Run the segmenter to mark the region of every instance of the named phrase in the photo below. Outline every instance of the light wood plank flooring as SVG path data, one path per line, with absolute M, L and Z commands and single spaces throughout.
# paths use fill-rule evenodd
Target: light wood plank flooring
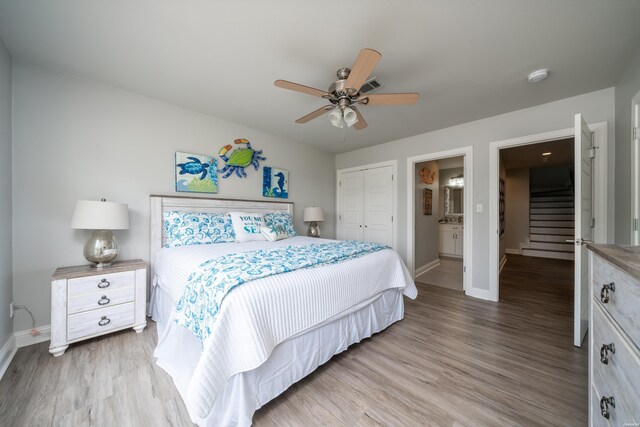
M 510 256 L 501 276 L 501 303 L 494 303 L 468 298 L 459 292 L 422 284 L 418 285 L 420 294 L 416 301 L 407 301 L 405 319 L 337 356 L 258 411 L 254 419 L 255 426 L 302 426 L 317 425 L 394 426 L 432 425 L 439 426 L 551 426 L 578 426 L 587 424 L 587 350 L 572 347 L 571 264 L 565 261 Z M 61 358 L 53 358 L 47 353 L 48 342 L 20 349 L 0 384 L 0 426 L 191 426 L 184 406 L 169 377 L 153 363 L 152 353 L 156 338 L 155 325 L 152 321 L 140 336 L 129 330 L 73 346 Z
M 415 281 L 418 283 L 428 284 L 463 292 L 463 259 L 440 257 L 440 264 L 436 267 L 416 277 Z

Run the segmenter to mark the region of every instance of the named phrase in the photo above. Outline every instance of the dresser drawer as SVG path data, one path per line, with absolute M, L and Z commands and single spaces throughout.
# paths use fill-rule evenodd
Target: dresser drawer
M 71 314 L 114 306 L 119 304 L 134 301 L 135 287 L 132 285 L 113 288 L 109 287 L 98 291 L 69 298 L 68 303 L 68 313 Z
M 601 389 L 599 385 L 592 385 L 592 403 L 593 407 L 592 418 L 592 426 L 613 426 L 617 427 L 630 426 L 635 426 L 637 424 L 623 400 L 620 399 L 620 395 L 615 392 L 611 392 L 606 389 Z M 601 400 L 603 396 L 606 398 L 614 397 L 615 408 L 609 405 L 609 418 L 607 419 L 602 415 L 601 408 Z
M 135 280 L 135 271 L 127 271 L 125 272 L 113 273 L 77 278 L 68 280 L 68 297 L 73 298 L 80 295 L 97 292 L 104 290 L 112 290 L 120 288 L 134 286 Z
M 102 334 L 117 329 L 133 325 L 135 312 L 134 303 L 130 302 L 109 307 L 73 314 L 68 316 L 67 332 L 67 340 L 70 341 L 89 336 Z
M 592 286 L 594 298 L 602 304 L 602 305 L 630 338 L 636 343 L 640 343 L 640 282 L 624 272 L 618 269 L 609 262 L 598 256 L 593 256 L 593 282 Z M 604 284 L 614 283 L 615 291 L 608 291 L 609 300 L 606 304 L 601 301 L 601 294 Z
M 640 371 L 640 361 L 636 349 L 630 346 L 615 328 L 602 310 L 594 302 L 593 313 L 593 342 L 591 350 L 593 354 L 593 382 L 601 393 L 614 395 L 625 407 L 634 419 L 640 419 Z M 613 351 L 606 351 L 607 365 L 601 361 L 601 350 L 604 345 L 613 345 Z

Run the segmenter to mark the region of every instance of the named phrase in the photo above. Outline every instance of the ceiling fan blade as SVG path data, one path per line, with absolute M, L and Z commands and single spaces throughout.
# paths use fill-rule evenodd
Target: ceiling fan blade
M 407 105 L 414 104 L 418 101 L 419 97 L 419 93 L 387 93 L 383 94 L 375 94 L 367 95 L 362 97 L 357 101 L 366 105 Z
M 295 122 L 299 124 L 303 124 L 322 115 L 333 108 L 335 106 L 331 105 L 327 105 L 316 110 L 296 120 Z
M 360 51 L 360 52 L 355 62 L 351 68 L 349 75 L 345 84 L 345 88 L 352 90 L 352 93 L 357 93 L 363 84 L 372 72 L 381 58 L 381 54 L 373 49 L 365 48 Z
M 356 130 L 361 130 L 367 127 L 368 125 L 367 123 L 360 112 L 355 106 L 351 106 L 351 107 L 356 113 L 358 120 L 353 126 Z
M 291 82 L 284 80 L 277 80 L 273 83 L 278 87 L 288 89 L 294 91 L 305 93 L 314 96 L 320 97 L 324 97 L 330 95 L 325 91 L 324 91 L 307 86 Z

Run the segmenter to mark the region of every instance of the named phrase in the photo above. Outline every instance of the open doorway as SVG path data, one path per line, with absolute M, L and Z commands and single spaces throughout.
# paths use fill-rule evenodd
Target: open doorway
M 415 281 L 463 292 L 464 248 L 464 155 L 422 162 L 414 164 L 416 182 L 415 189 L 415 225 L 414 239 L 415 245 L 414 258 L 416 267 L 415 272 Z
M 489 287 L 490 299 L 498 301 L 500 293 L 499 282 L 500 230 L 504 225 L 503 221 L 501 197 L 504 193 L 500 192 L 500 151 L 511 147 L 524 146 L 545 142 L 573 138 L 574 142 L 574 173 L 573 177 L 574 195 L 574 233 L 566 238 L 574 244 L 574 286 L 573 291 L 574 345 L 580 347 L 586 334 L 589 315 L 589 277 L 588 252 L 585 245 L 589 242 L 606 243 L 609 225 L 607 218 L 608 206 L 611 199 L 607 192 L 607 122 L 588 125 L 580 113 L 574 116 L 574 127 L 556 131 L 492 142 L 490 152 L 490 222 L 492 230 L 489 235 L 490 257 L 489 269 L 490 277 Z M 523 276 L 521 280 L 527 280 L 530 276 Z
M 500 163 L 500 220 L 499 233 L 500 263 L 499 284 L 501 300 L 516 302 L 526 305 L 549 299 L 554 303 L 552 314 L 540 320 L 542 327 L 545 322 L 553 322 L 572 317 L 574 308 L 574 254 L 575 250 L 574 235 L 575 228 L 574 137 L 501 149 L 499 153 Z M 554 330 L 554 336 L 548 336 L 550 340 L 567 343 L 573 342 L 573 329 Z
M 472 215 L 467 214 L 472 211 L 473 180 L 472 165 L 472 147 L 461 148 L 411 157 L 407 159 L 407 226 L 407 262 L 409 269 L 417 281 L 460 291 L 476 296 L 471 281 Z

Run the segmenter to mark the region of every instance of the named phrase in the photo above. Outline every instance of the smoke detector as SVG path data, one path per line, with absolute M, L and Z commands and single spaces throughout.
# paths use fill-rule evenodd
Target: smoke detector
M 534 71 L 528 75 L 528 82 L 531 83 L 537 83 L 547 78 L 548 76 L 548 69 L 540 69 L 535 71 Z

